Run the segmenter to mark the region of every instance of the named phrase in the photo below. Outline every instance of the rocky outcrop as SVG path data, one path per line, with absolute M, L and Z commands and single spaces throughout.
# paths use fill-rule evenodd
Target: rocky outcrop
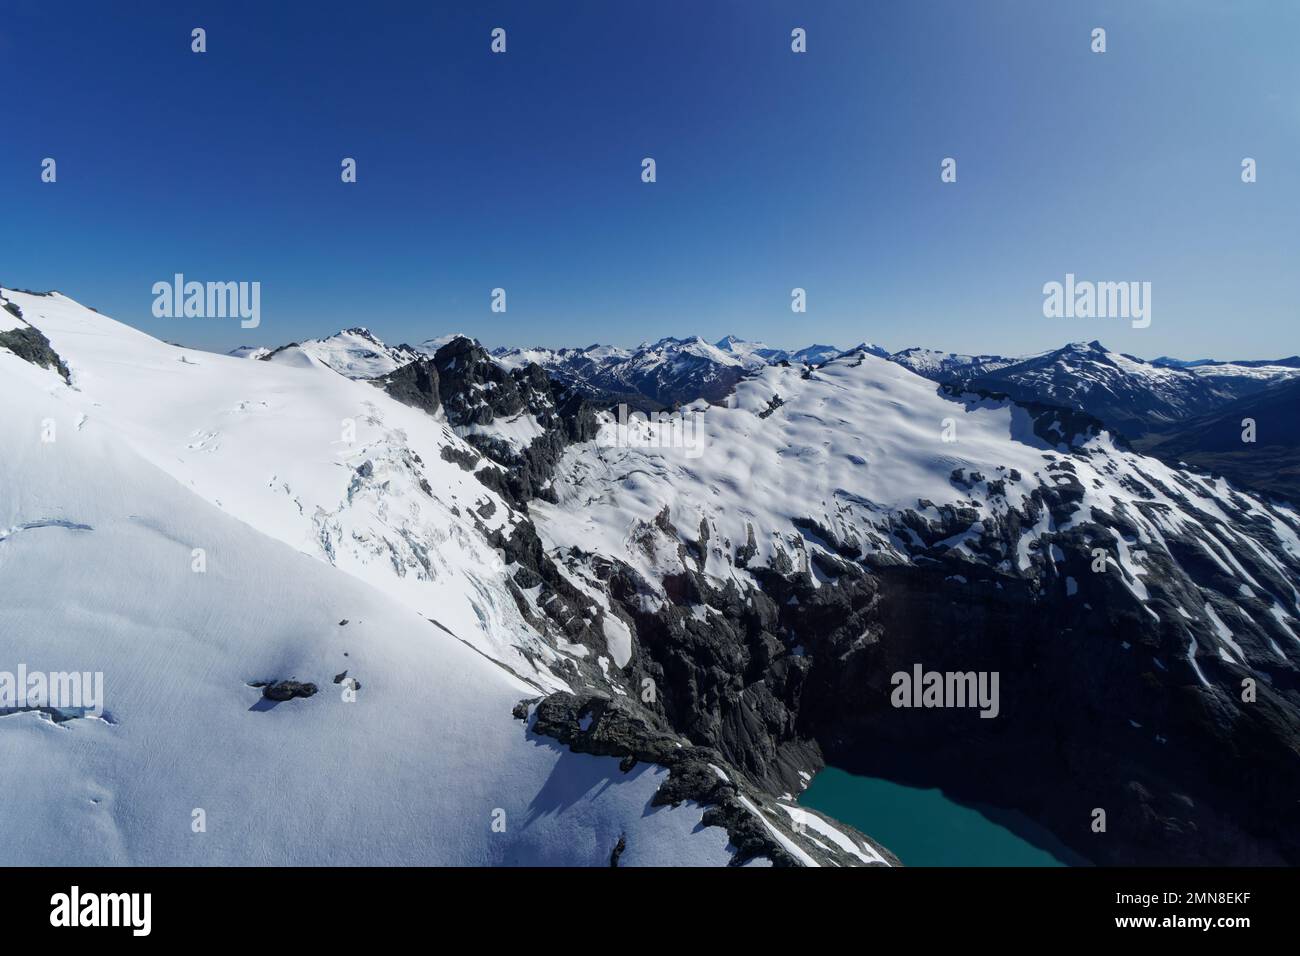
M 271 701 L 282 702 L 298 698 L 308 698 L 315 695 L 319 690 L 314 683 L 291 680 L 277 680 L 266 682 L 255 682 L 250 685 L 261 689 L 263 698 Z
M 70 371 L 59 355 L 55 352 L 46 336 L 33 326 L 25 325 L 8 331 L 0 331 L 0 348 L 7 349 L 23 360 L 35 365 L 56 371 L 66 383 L 70 383 Z
M 439 348 L 432 358 L 416 360 L 375 382 L 397 400 L 434 414 L 440 409 L 461 438 L 505 469 L 487 480 L 513 504 L 522 505 L 534 497 L 551 498 L 547 485 L 566 446 L 593 438 L 597 429 L 595 406 L 583 393 L 554 381 L 536 364 L 509 370 L 496 362 L 484 348 L 468 338 L 458 337 Z
M 721 769 L 726 759 L 710 748 L 690 743 L 663 727 L 636 703 L 625 699 L 575 695 L 561 691 L 538 702 L 531 732 L 558 740 L 576 752 L 620 758 L 623 772 L 628 772 L 639 762 L 649 762 L 667 768 L 669 776 L 652 797 L 651 806 L 678 805 L 689 800 L 707 807 L 701 822 L 706 826 L 723 826 L 735 851 L 731 865 L 742 865 L 757 857 L 764 857 L 779 867 L 799 864 L 788 845 L 798 845 L 812 862 L 851 865 L 859 861 L 854 856 L 798 838 L 783 811 L 764 813 L 765 795 L 742 781 L 735 782 Z M 868 845 L 882 861 L 897 865 L 899 860 L 852 828 L 836 822 L 835 828 L 861 845 Z
M 441 406 L 438 372 L 433 362 L 425 359 L 417 359 L 405 365 L 378 381 L 392 397 L 405 404 L 422 410 L 432 415 L 436 414 Z
M 1190 541 L 1178 543 L 1152 575 L 1149 600 L 1139 601 L 1114 564 L 1094 573 L 1092 546 L 1136 536 L 1121 514 L 1102 514 L 1038 541 L 1030 575 L 997 569 L 1043 512 L 1062 525 L 1078 494 L 1063 460 L 1058 485 L 1039 489 L 1024 515 L 998 524 L 987 519 L 976 549 L 989 557 L 983 569 L 939 546 L 918 553 L 925 561 L 906 564 L 821 555 L 815 576 L 794 566 L 751 568 L 761 588 L 747 591 L 707 579 L 687 560 L 661 583 L 667 602 L 646 601 L 653 589 L 626 566 L 606 565 L 606 587 L 636 625 L 636 650 L 622 677 L 635 688 L 648 678 L 657 692 L 648 709 L 695 745 L 710 748 L 765 793 L 798 792 L 801 771 L 816 770 L 824 759 L 846 770 L 943 790 L 961 800 L 1017 810 L 1044 825 L 1082 858 L 1105 864 L 1295 864 L 1300 855 L 1300 673 L 1287 658 L 1268 649 L 1289 638 L 1261 605 L 1255 622 L 1233 617 L 1235 639 L 1257 663 L 1249 667 L 1220 655 L 1199 654 L 1196 672 L 1188 656 L 1187 608 L 1211 585 L 1236 588 Z M 891 676 L 919 665 L 942 672 L 998 672 L 1001 713 L 989 721 L 970 709 L 900 709 L 891 705 Z M 937 543 L 971 527 L 972 515 L 950 510 L 931 517 L 903 516 Z M 1243 567 L 1254 579 L 1284 587 L 1261 561 Z M 1107 814 L 1104 833 L 1091 826 L 1098 808 Z M 678 534 L 667 522 L 657 533 Z
M 612 613 L 635 634 L 626 666 L 608 669 L 565 657 L 562 675 L 577 694 L 543 700 L 534 729 L 585 752 L 660 763 L 674 770 L 663 791 L 706 803 L 737 846 L 771 846 L 772 837 L 743 803 L 725 800 L 690 750 L 704 754 L 751 803 L 797 792 L 825 760 L 851 771 L 940 788 L 964 801 L 1017 810 L 1046 827 L 1081 858 L 1107 864 L 1300 863 L 1300 675 L 1289 651 L 1297 639 L 1276 611 L 1300 575 L 1300 559 L 1286 550 L 1276 515 L 1175 472 L 1159 480 L 1119 442 L 1102 448 L 1089 444 L 1105 426 L 1085 412 L 1032 401 L 1018 405 L 1011 420 L 1023 444 L 1042 449 L 1040 465 L 944 469 L 956 500 L 864 512 L 874 525 L 820 510 L 792 518 L 785 529 L 745 527 L 744 543 L 717 534 L 703 518 L 674 521 L 669 508 L 628 529 L 628 555 L 545 551 L 530 521 L 494 541 L 513 567 L 511 588 L 522 613 L 543 633 L 610 655 L 602 620 Z M 436 356 L 440 405 L 469 441 L 500 467 L 475 471 L 522 501 L 541 494 L 565 444 L 591 434 L 580 413 L 565 416 L 534 370 L 503 371 L 471 342 L 451 343 Z M 931 671 L 999 674 L 1001 699 L 995 720 L 963 708 L 907 709 L 891 705 L 891 677 L 919 665 Z M 539 465 L 477 428 L 523 414 L 548 422 Z M 971 413 L 1006 403 L 1005 395 L 950 389 L 944 394 Z M 1100 473 L 1124 496 L 1083 508 Z M 653 555 L 654 581 L 631 567 L 632 552 Z M 706 574 L 711 554 L 731 563 L 730 575 Z M 1240 652 L 1230 652 L 1215 627 L 1227 629 Z M 787 401 L 758 411 L 786 414 Z M 1105 811 L 1105 830 L 1094 829 L 1097 810 Z
M 1273 497 L 1295 503 L 1300 502 L 1300 379 L 1292 379 L 1233 402 L 1209 414 L 1175 424 L 1146 436 L 1136 444 L 1145 452 L 1172 464 L 1184 462 L 1213 475 L 1222 475 L 1243 486 Z

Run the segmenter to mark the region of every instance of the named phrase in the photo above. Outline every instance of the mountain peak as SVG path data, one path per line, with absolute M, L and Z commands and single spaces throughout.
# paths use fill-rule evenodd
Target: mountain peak
M 1101 352 L 1103 353 L 1108 351 L 1102 343 L 1098 340 L 1087 341 L 1089 342 L 1079 341 L 1071 342 L 1056 350 L 1057 354 L 1072 353 L 1088 353 Z

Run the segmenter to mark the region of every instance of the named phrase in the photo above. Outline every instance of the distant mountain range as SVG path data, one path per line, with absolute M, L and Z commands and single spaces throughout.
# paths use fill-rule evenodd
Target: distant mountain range
M 782 363 L 813 368 L 842 356 L 864 354 L 887 359 L 941 385 L 1086 413 L 1159 458 L 1206 468 L 1260 492 L 1300 501 L 1300 453 L 1290 439 L 1288 414 L 1295 415 L 1294 390 L 1273 391 L 1300 378 L 1300 357 L 1240 361 L 1159 359 L 1148 361 L 1105 348 L 1100 342 L 1074 343 L 1030 356 L 972 355 L 915 347 L 893 352 L 865 342 L 846 350 L 824 343 L 788 351 L 729 335 L 712 344 L 698 337 L 664 338 L 631 349 L 598 344 L 580 348 L 496 348 L 489 353 L 503 368 L 518 371 L 533 365 L 603 408 L 623 403 L 642 411 L 676 408 L 698 400 L 725 403 L 741 381 L 764 368 Z M 379 379 L 463 336 L 448 335 L 411 345 L 388 346 L 366 328 L 355 328 L 296 344 L 297 352 L 309 354 L 349 378 Z M 1258 419 L 1257 442 L 1225 441 L 1230 419 L 1239 423 L 1253 411 Z M 281 350 L 244 347 L 230 354 L 268 360 Z
M 816 363 L 740 340 L 665 339 L 636 348 L 491 353 L 465 335 L 391 348 L 362 327 L 237 359 L 168 345 L 59 296 L 0 291 L 0 486 L 0 578 L 0 625 L 17 660 L 81 661 L 115 680 L 105 720 L 37 705 L 0 715 L 25 776 L 15 814 L 0 815 L 0 862 L 260 863 L 268 846 L 292 862 L 618 864 L 657 862 L 850 866 L 898 863 L 886 845 L 799 805 L 798 794 L 823 766 L 942 790 L 964 803 L 1016 810 L 1088 861 L 1103 864 L 1300 863 L 1300 515 L 1242 479 L 1214 477 L 1192 456 L 1293 455 L 1299 379 L 1287 364 L 1155 366 L 1088 342 L 1021 359 L 853 347 Z M 996 707 L 976 714 L 969 699 L 917 711 L 893 703 L 892 680 L 922 665 L 936 673 L 999 675 Z M 192 840 L 173 815 L 198 790 L 232 830 L 231 840 Z M 681 414 L 652 422 L 612 413 L 604 382 L 649 401 L 681 398 Z M 1161 424 L 1132 442 L 1087 409 L 1118 417 L 1129 402 L 1148 410 L 1130 421 Z M 43 815 L 48 806 L 115 839 L 77 841 Z M 297 809 L 330 804 L 348 812 L 314 821 L 306 841 Z M 1105 840 L 1089 828 L 1095 807 L 1108 813 Z M 499 834 L 487 824 L 498 808 L 513 822 Z M 1241 419 L 1253 421 L 1260 440 L 1242 443 Z M 579 385 L 536 359 L 585 375 Z M 1149 439 L 1165 461 L 1134 447 Z
M 559 379 L 589 393 L 617 396 L 639 407 L 673 407 L 702 398 L 708 401 L 722 401 L 744 376 L 766 366 L 781 362 L 819 364 L 842 353 L 835 346 L 813 345 L 794 351 L 781 350 L 728 335 L 713 345 L 698 337 L 666 338 L 631 349 L 594 345 L 583 349 L 497 348 L 491 354 L 509 368 L 534 362 Z
M 964 386 L 1006 394 L 1017 400 L 1036 401 L 1082 410 L 1096 417 L 1131 439 L 1208 412 L 1300 374 L 1300 368 L 1279 364 L 1198 363 L 1184 367 L 1156 364 L 1106 349 L 1100 342 L 1078 343 L 1001 366 L 958 377 Z
M 1183 463 L 1229 479 L 1238 485 L 1300 504 L 1300 378 L 1289 377 L 1276 384 L 1261 388 L 1216 409 L 1152 432 L 1135 442 L 1135 446 L 1149 454 L 1171 463 Z

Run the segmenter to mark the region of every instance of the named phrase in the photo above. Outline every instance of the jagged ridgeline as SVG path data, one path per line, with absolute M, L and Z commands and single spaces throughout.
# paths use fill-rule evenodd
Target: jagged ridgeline
M 627 353 L 644 367 L 679 352 L 727 369 L 718 392 L 689 394 L 710 366 L 683 360 L 690 373 L 668 402 L 642 390 L 637 411 L 672 410 L 668 419 L 620 414 L 638 379 L 611 350 L 579 350 L 619 387 L 608 391 L 517 353 L 494 355 L 464 336 L 392 350 L 364 328 L 239 359 L 168 346 L 59 297 L 6 292 L 5 330 L 34 328 L 58 360 L 0 350 L 10 416 L 3 433 L 12 558 L 0 567 L 14 593 L 44 593 L 66 579 L 72 547 L 112 586 L 78 598 L 104 634 L 93 644 L 62 604 L 4 611 L 18 653 L 108 653 L 105 738 L 81 748 L 22 731 L 26 764 L 76 773 L 110 747 L 124 788 L 167 755 L 143 754 L 119 728 L 149 728 L 176 765 L 201 714 L 210 760 L 253 767 L 289 760 L 281 805 L 310 804 L 321 765 L 339 768 L 330 788 L 386 811 L 349 818 L 348 858 L 381 863 L 396 831 L 409 861 L 890 865 L 899 861 L 876 838 L 797 806 L 800 792 L 823 765 L 943 789 L 959 800 L 1020 811 L 1085 859 L 1100 863 L 1297 863 L 1300 522 L 1292 506 L 1211 474 L 1138 454 L 1088 405 L 951 377 L 970 357 L 874 349 L 764 355 L 738 341 L 668 340 Z M 290 819 L 232 780 L 212 799 L 250 807 L 244 845 L 293 845 Z M 981 707 L 899 691 L 897 675 L 973 675 Z M 117 836 L 125 858 L 148 856 L 161 789 Z M 147 706 L 160 652 L 188 707 L 163 716 Z M 20 425 L 55 421 L 59 439 L 41 448 Z M 30 793 L 62 807 L 54 775 L 36 776 Z M 980 375 L 1003 374 L 1018 362 L 979 356 Z M 550 778 L 583 797 L 556 808 Z M 463 825 L 502 810 L 503 829 Z M 169 847 L 186 860 L 204 844 Z
M 532 509 L 547 556 L 584 591 L 601 592 L 635 638 L 627 665 L 600 676 L 655 720 L 718 752 L 771 795 L 796 794 L 825 758 L 851 770 L 934 786 L 968 800 L 1015 808 L 1046 825 L 1077 853 L 1099 862 L 1276 862 L 1295 859 L 1297 818 L 1288 796 L 1297 783 L 1297 519 L 1290 506 L 1251 495 L 1227 482 L 1137 455 L 1109 424 L 1051 390 L 1021 393 L 1019 402 L 994 389 L 999 361 L 1015 372 L 1016 362 L 985 356 L 972 361 L 983 378 L 953 378 L 954 355 L 928 366 L 939 386 L 902 370 L 922 357 L 914 349 L 889 362 L 865 348 L 816 367 L 778 363 L 748 370 L 723 401 L 697 406 L 709 439 L 700 460 L 593 431 L 591 406 L 578 401 L 559 412 L 554 389 L 534 363 L 507 368 L 463 338 L 408 374 L 433 384 L 449 420 L 494 462 L 522 476 L 548 507 Z M 1170 371 L 1109 353 L 1095 343 L 1050 354 L 1029 367 L 1092 361 L 1112 394 L 1139 375 L 1191 397 L 1166 405 L 1173 420 L 1212 402 L 1261 391 L 1264 375 Z M 999 673 L 1005 709 L 992 721 L 959 710 L 905 711 L 889 705 L 890 677 L 918 662 L 942 672 Z M 532 457 L 515 441 L 526 418 L 542 436 Z M 595 398 L 600 429 L 614 428 L 608 399 Z M 1109 811 L 1104 835 L 1091 826 L 1098 808 Z M 658 697 L 646 704 L 635 691 L 649 681 Z

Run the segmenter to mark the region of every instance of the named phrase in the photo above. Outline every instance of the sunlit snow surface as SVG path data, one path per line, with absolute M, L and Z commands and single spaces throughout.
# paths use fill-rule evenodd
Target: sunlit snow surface
M 510 529 L 519 514 L 452 461 L 470 449 L 442 419 L 397 403 L 375 386 L 329 367 L 311 344 L 252 361 L 169 346 L 61 297 L 6 293 L 69 365 L 73 385 L 0 349 L 0 634 L 0 669 L 104 671 L 106 717 L 54 723 L 36 712 L 0 716 L 0 768 L 14 784 L 0 816 L 0 863 L 606 863 L 620 835 L 628 837 L 621 863 L 722 863 L 731 858 L 722 829 L 700 827 L 700 807 L 649 810 L 661 771 L 643 766 L 624 776 L 614 760 L 575 755 L 530 734 L 509 712 L 518 699 L 565 687 L 546 664 L 589 649 L 549 645 L 526 623 L 504 584 L 511 571 L 483 533 Z M 954 398 L 900 364 L 870 355 L 839 358 L 805 378 L 799 367 L 753 367 L 724 406 L 696 405 L 695 447 L 622 447 L 612 419 L 596 441 L 569 448 L 552 485 L 559 503 L 531 502 L 531 512 L 550 548 L 605 554 L 636 567 L 653 589 L 684 560 L 678 538 L 646 532 L 667 521 L 691 541 L 707 529 L 702 570 L 717 580 L 753 581 L 734 556 L 753 533 L 752 568 L 783 556 L 800 568 L 826 543 L 794 523 L 809 519 L 868 554 L 908 562 L 920 543 L 897 522 L 907 510 L 929 520 L 944 505 L 973 506 L 991 521 L 1062 478 L 1049 459 L 1069 460 L 1085 493 L 1080 508 L 1058 526 L 1046 508 L 1023 527 L 1000 572 L 1029 575 L 1062 558 L 1046 537 L 1087 521 L 1092 511 L 1124 515 L 1137 534 L 1119 538 L 1111 560 L 1140 602 L 1159 586 L 1151 561 L 1176 534 L 1260 602 L 1273 638 L 1243 642 L 1236 594 L 1208 593 L 1177 602 L 1194 679 L 1208 685 L 1197 658 L 1296 657 L 1300 634 L 1295 576 L 1282 559 L 1300 554 L 1295 512 L 1118 448 L 1106 434 L 1086 441 L 1084 456 L 1044 443 L 1022 407 L 974 397 Z M 615 695 L 634 639 L 612 614 L 604 617 L 607 653 L 594 656 Z M 250 682 L 291 678 L 318 684 L 317 696 L 267 706 Z M 533 437 L 525 419 L 494 424 L 494 433 L 521 448 Z M 978 524 L 941 544 L 973 562 Z M 642 356 L 721 352 L 693 339 Z M 572 583 L 608 609 L 608 594 L 561 563 Z M 354 703 L 332 679 L 344 671 L 362 685 Z M 983 476 L 960 487 L 950 478 L 956 469 Z M 207 832 L 192 832 L 194 809 L 205 811 Z M 194 549 L 202 549 L 207 570 L 196 574 Z M 0 310 L 0 330 L 20 323 Z M 333 364 L 357 357 L 349 343 Z M 664 426 L 638 426 L 642 440 Z
M 441 443 L 459 441 L 436 422 L 328 369 L 301 351 L 292 361 L 251 361 L 170 347 L 62 298 L 7 293 L 73 369 L 73 385 L 0 349 L 0 601 L 1 669 L 103 671 L 105 716 L 54 723 L 36 711 L 0 716 L 0 768 L 11 785 L 0 815 L 0 864 L 539 863 L 606 865 L 620 834 L 628 837 L 621 863 L 724 863 L 731 858 L 722 829 L 701 827 L 698 806 L 651 810 L 649 802 L 663 771 L 643 766 L 624 776 L 614 760 L 576 755 L 531 734 L 510 708 L 538 691 L 484 655 L 504 661 L 537 685 L 546 679 L 513 649 L 530 639 L 498 580 L 505 571 L 465 514 L 491 494 L 438 455 Z M 315 682 L 320 693 L 270 706 L 249 682 L 288 678 Z M 344 670 L 361 685 L 352 703 L 332 679 Z M 352 444 L 341 436 L 345 418 L 357 424 Z M 194 832 L 195 809 L 205 814 L 207 832 Z M 195 572 L 195 548 L 202 549 L 206 570 Z
M 810 519 L 864 551 L 906 562 L 916 544 L 899 533 L 897 514 L 911 509 L 925 518 L 936 506 L 978 503 L 981 515 L 998 516 L 1023 507 L 1034 490 L 1068 477 L 1047 467 L 1054 460 L 1068 460 L 1085 494 L 1076 512 L 1058 529 L 1044 508 L 1037 524 L 1024 530 L 1008 573 L 1030 573 L 1032 562 L 1054 562 L 1060 549 L 1042 546 L 1041 536 L 1089 519 L 1094 509 L 1104 514 L 1123 513 L 1139 531 L 1134 541 L 1118 538 L 1118 560 L 1125 585 L 1143 602 L 1147 599 L 1145 558 L 1172 533 L 1184 535 L 1239 579 L 1254 580 L 1232 555 L 1247 553 L 1273 571 L 1282 586 L 1274 596 L 1289 621 L 1300 608 L 1291 570 L 1242 528 L 1244 519 L 1258 523 L 1290 557 L 1300 555 L 1296 514 L 1280 506 L 1271 507 L 1216 480 L 1186 472 L 1119 449 L 1107 433 L 1082 441 L 1087 454 L 1075 455 L 1036 436 L 1029 412 L 1017 405 L 970 395 L 956 399 L 901 365 L 874 355 L 838 359 L 805 377 L 799 368 L 768 367 L 741 383 L 726 407 L 698 403 L 685 413 L 698 416 L 699 446 L 691 453 L 678 442 L 654 439 L 666 425 L 643 424 L 628 441 L 611 419 L 596 441 L 569 448 L 554 484 L 560 503 L 534 507 L 543 534 L 553 545 L 615 555 L 636 567 L 653 586 L 682 559 L 675 548 L 656 548 L 649 530 L 661 514 L 693 540 L 703 520 L 709 532 L 704 570 L 719 580 L 750 577 L 732 558 L 752 532 L 756 550 L 750 566 L 760 566 L 783 553 L 795 567 L 808 566 L 807 553 L 822 545 L 794 526 L 795 519 Z M 1215 646 L 1237 653 L 1219 627 L 1200 616 L 1205 654 Z M 950 479 L 955 468 L 984 476 L 970 487 L 960 487 Z M 959 539 L 944 543 L 977 562 Z M 995 479 L 1004 482 L 1003 494 L 990 489 Z M 966 535 L 979 535 L 979 522 Z

